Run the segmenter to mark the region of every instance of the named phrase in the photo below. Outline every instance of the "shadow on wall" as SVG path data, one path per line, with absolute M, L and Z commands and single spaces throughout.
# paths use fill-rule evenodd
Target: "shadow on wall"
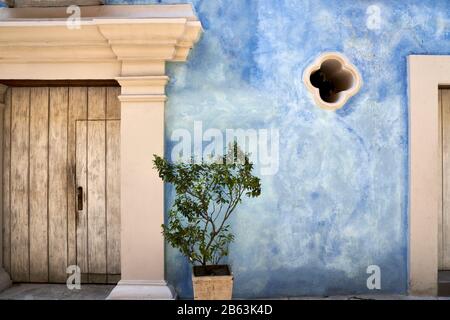
M 272 298 L 314 296 L 320 297 L 337 295 L 370 294 L 407 294 L 407 276 L 405 271 L 397 266 L 403 264 L 397 253 L 393 253 L 380 255 L 383 259 L 374 259 L 373 265 L 380 266 L 381 289 L 368 289 L 367 280 L 372 274 L 367 272 L 367 268 L 373 262 L 368 262 L 366 267 L 360 269 L 358 274 L 349 275 L 345 271 L 323 267 L 319 267 L 315 264 L 308 266 L 290 268 L 286 267 L 270 270 L 252 270 L 244 271 L 234 270 L 234 281 L 233 298 Z M 185 257 L 178 256 L 168 263 L 169 269 L 177 269 L 176 273 L 170 270 L 169 282 L 174 285 L 179 296 L 184 299 L 191 299 L 193 295 L 192 282 L 185 279 L 191 279 L 191 268 Z M 399 283 L 406 284 L 399 287 Z
M 405 294 L 407 291 L 406 283 L 407 276 L 403 269 L 398 267 L 402 262 L 397 253 L 393 253 L 380 255 L 383 260 L 375 259 L 371 262 L 368 262 L 366 267 L 360 269 L 357 274 L 347 274 L 345 271 L 322 267 L 318 266 L 314 264 L 310 266 L 296 267 L 292 269 L 285 267 L 273 270 L 256 271 L 250 270 L 244 273 L 239 272 L 235 272 L 235 287 L 233 295 L 236 298 L 258 298 L 281 297 L 312 296 L 324 296 L 358 294 L 379 294 L 383 293 L 396 294 Z M 367 280 L 372 274 L 367 272 L 367 267 L 373 264 L 380 267 L 381 283 L 381 289 L 376 289 L 370 290 L 367 286 Z M 402 283 L 406 285 L 398 285 Z

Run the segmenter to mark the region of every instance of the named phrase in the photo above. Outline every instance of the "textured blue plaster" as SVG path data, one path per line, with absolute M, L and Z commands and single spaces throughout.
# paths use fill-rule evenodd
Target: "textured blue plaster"
M 232 222 L 236 238 L 231 248 L 229 260 L 235 275 L 234 297 L 266 297 L 366 293 L 367 265 L 380 265 L 382 274 L 382 293 L 404 293 L 407 289 L 407 255 L 408 151 L 407 54 L 450 54 L 450 3 L 445 0 L 390 1 L 264 0 L 200 0 L 191 1 L 205 29 L 202 39 L 193 50 L 187 63 L 169 64 L 168 71 L 172 79 L 168 90 L 169 100 L 166 111 L 166 156 L 174 144 L 169 138 L 174 129 L 182 128 L 193 131 L 193 121 L 203 121 L 204 128 L 280 128 L 280 169 L 277 175 L 262 177 L 262 197 L 242 203 Z M 343 108 L 336 112 L 324 111 L 316 107 L 302 82 L 302 71 L 323 51 L 341 51 L 360 69 L 364 84 L 360 92 Z M 190 268 L 185 259 L 173 248 L 166 247 L 166 276 L 183 298 L 192 297 Z M 379 31 L 366 28 L 366 8 L 374 3 L 380 7 L 382 20 Z M 112 0 L 107 3 L 176 3 L 180 1 L 128 1 Z M 166 185 L 166 209 L 170 207 L 174 196 L 174 189 Z

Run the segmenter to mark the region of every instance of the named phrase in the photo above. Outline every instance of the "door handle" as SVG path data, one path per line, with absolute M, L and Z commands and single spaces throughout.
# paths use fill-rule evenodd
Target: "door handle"
M 77 209 L 78 211 L 82 211 L 83 209 L 83 189 L 80 185 L 78 188 L 77 186 Z

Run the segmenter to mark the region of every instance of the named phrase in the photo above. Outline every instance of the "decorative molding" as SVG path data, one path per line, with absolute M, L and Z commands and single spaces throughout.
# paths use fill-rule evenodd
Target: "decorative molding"
M 321 55 L 309 66 L 305 70 L 303 74 L 303 80 L 307 88 L 313 96 L 315 103 L 320 107 L 326 110 L 336 110 L 344 106 L 347 101 L 359 91 L 362 85 L 362 79 L 356 67 L 348 61 L 346 57 L 340 53 L 336 52 L 329 52 Z M 352 80 L 347 85 L 348 89 L 340 91 L 335 94 L 336 101 L 328 102 L 321 97 L 320 89 L 311 83 L 311 76 L 328 62 L 337 62 L 332 76 L 339 81 L 339 77 L 348 73 L 351 75 Z
M 164 95 L 165 91 L 165 87 L 168 82 L 169 78 L 168 76 L 132 76 L 128 77 L 117 77 L 116 79 L 122 87 L 122 95 L 129 94 L 136 94 L 141 95 L 145 94 L 160 95 Z
M 121 85 L 128 86 L 138 87 L 147 86 L 164 86 L 168 83 L 169 77 L 167 76 L 131 76 L 129 77 L 117 77 L 116 79 Z
M 202 30 L 201 24 L 195 16 L 191 6 L 181 5 L 181 10 L 177 5 L 139 6 L 146 11 L 146 18 L 129 18 L 120 16 L 113 7 L 126 11 L 135 6 L 110 6 L 105 5 L 98 10 L 109 15 L 101 15 L 97 12 L 87 11 L 88 17 L 82 15 L 79 29 L 71 29 L 66 26 L 66 19 L 58 8 L 46 8 L 47 18 L 41 17 L 37 19 L 28 11 L 21 9 L 4 9 L 0 15 L 0 68 L 8 69 L 8 65 L 22 64 L 27 66 L 24 72 L 36 65 L 61 63 L 90 68 L 88 64 L 97 63 L 116 64 L 119 70 L 132 65 L 132 70 L 140 70 L 147 67 L 153 63 L 163 63 L 167 61 L 185 61 L 191 48 L 199 40 Z M 122 76 L 121 72 L 114 76 Z M 15 11 L 22 11 L 22 15 Z M 21 77 L 19 71 L 17 78 Z M 159 67 L 157 72 L 161 74 Z
M 121 102 L 164 102 L 168 99 L 166 95 L 145 95 L 135 94 L 133 95 L 121 95 L 118 97 Z

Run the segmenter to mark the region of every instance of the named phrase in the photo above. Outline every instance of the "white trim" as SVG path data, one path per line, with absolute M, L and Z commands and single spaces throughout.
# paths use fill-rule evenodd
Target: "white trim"
M 168 98 L 164 95 L 147 95 L 138 94 L 134 95 L 121 95 L 118 97 L 121 102 L 165 102 Z
M 438 255 L 438 216 L 441 212 L 442 185 L 440 147 L 438 89 L 440 85 L 450 85 L 450 56 L 428 56 L 412 55 L 408 57 L 409 123 L 410 184 L 409 223 L 409 291 L 411 295 L 437 295 Z
M 158 281 L 144 280 L 120 280 L 118 284 L 123 285 L 143 285 L 162 286 L 167 286 L 168 283 L 166 281 L 162 280 Z

